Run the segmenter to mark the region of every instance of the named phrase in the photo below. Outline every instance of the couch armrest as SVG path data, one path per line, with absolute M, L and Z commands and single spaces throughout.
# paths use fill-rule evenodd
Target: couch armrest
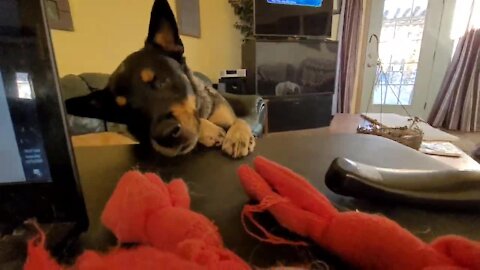
M 265 118 L 265 114 L 266 106 L 265 102 L 262 97 L 255 95 L 239 95 L 228 93 L 221 92 L 221 94 L 229 103 L 232 107 L 236 115 L 241 118 L 245 120 L 251 126 L 252 130 L 256 136 L 260 136 L 263 132 L 263 125 Z
M 219 90 L 219 92 L 229 103 L 232 107 L 236 115 L 241 118 L 245 120 L 250 126 L 255 136 L 262 136 L 264 127 L 263 125 L 266 115 L 266 105 L 264 100 L 260 96 L 252 95 L 240 95 L 223 92 Z M 199 72 L 194 72 L 194 75 L 201 80 L 208 86 L 212 86 L 212 81 L 205 75 Z
M 109 78 L 109 74 L 95 73 L 83 73 L 79 75 L 70 74 L 65 76 L 60 79 L 60 83 L 62 94 L 64 100 L 87 95 L 94 91 L 101 90 L 105 88 L 108 82 Z
M 109 75 L 100 73 L 83 73 L 78 75 L 69 74 L 60 79 L 60 84 L 63 98 L 66 103 L 75 103 L 77 100 L 85 98 L 89 95 L 94 95 L 101 92 L 97 91 L 104 89 L 108 83 Z M 78 113 L 75 113 L 75 108 L 71 112 L 72 106 L 67 106 L 67 110 L 69 114 L 67 117 L 68 126 L 71 135 L 77 135 L 89 133 L 102 132 L 109 130 L 112 128 L 118 129 L 116 124 L 107 123 L 103 120 L 88 117 L 95 117 L 95 114 L 78 116 Z

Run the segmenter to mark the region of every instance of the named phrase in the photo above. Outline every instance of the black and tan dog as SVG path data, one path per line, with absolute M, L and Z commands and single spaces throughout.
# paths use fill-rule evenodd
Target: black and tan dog
M 174 17 L 167 0 L 156 0 L 152 9 L 148 35 L 144 48 L 128 56 L 112 74 L 106 89 L 95 92 L 87 96 L 66 100 L 67 112 L 74 115 L 97 118 L 127 124 L 129 130 L 143 145 L 150 145 L 158 152 L 167 156 L 175 156 L 189 153 L 199 143 L 208 147 L 221 146 L 223 151 L 234 158 L 246 156 L 254 150 L 255 140 L 249 126 L 244 120 L 237 118 L 228 102 L 214 89 L 206 85 L 200 80 L 194 77 L 189 69 L 183 56 L 183 46 Z

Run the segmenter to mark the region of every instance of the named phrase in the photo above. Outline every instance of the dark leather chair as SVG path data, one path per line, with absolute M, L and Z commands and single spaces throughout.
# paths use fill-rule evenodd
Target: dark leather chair
M 263 125 L 265 117 L 265 102 L 260 96 L 252 95 L 237 95 L 226 93 L 221 93 L 232 106 L 236 114 L 248 122 L 256 136 L 261 136 L 264 128 Z M 95 73 L 83 73 L 78 75 L 67 75 L 60 79 L 60 82 L 63 98 L 65 100 L 76 97 L 87 95 L 91 93 L 105 88 L 108 82 L 109 74 Z M 127 133 L 126 126 L 121 124 L 106 122 L 102 120 L 68 115 L 67 118 L 69 128 L 71 135 L 76 135 L 99 132 L 110 131 L 122 133 Z M 203 74 L 196 72 L 194 74 L 211 86 L 211 81 Z

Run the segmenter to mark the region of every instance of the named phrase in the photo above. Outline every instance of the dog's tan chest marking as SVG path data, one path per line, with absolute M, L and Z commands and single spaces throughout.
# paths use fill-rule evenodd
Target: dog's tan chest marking
M 211 115 L 208 119 L 208 120 L 217 125 L 226 128 L 228 128 L 233 125 L 236 119 L 236 117 L 234 113 L 230 107 L 225 104 L 221 104 L 216 107 Z

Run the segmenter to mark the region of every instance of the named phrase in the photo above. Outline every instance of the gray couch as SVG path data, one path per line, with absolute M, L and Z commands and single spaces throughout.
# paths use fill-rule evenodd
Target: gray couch
M 263 132 L 263 125 L 265 117 L 265 102 L 261 97 L 254 95 L 237 95 L 226 93 L 221 93 L 229 102 L 232 106 L 236 114 L 248 122 L 256 136 L 260 136 Z M 108 82 L 109 75 L 100 73 L 84 73 L 79 75 L 67 75 L 60 79 L 60 83 L 64 100 L 89 94 L 94 91 L 104 89 Z M 69 128 L 71 135 L 76 135 L 99 132 L 110 131 L 127 134 L 128 133 L 125 125 L 114 123 L 106 122 L 102 120 L 68 115 L 67 118 Z M 195 75 L 210 85 L 212 85 L 210 80 L 203 74 L 196 72 Z

